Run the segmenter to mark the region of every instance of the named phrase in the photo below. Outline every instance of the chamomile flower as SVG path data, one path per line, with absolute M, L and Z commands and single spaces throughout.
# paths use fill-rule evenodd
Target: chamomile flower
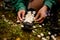
M 44 34 L 42 33 L 39 34 L 42 36 L 44 36 Z
M 41 38 L 41 35 L 37 35 L 38 38 Z
M 48 40 L 44 37 L 42 37 L 42 40 Z
M 33 26 L 33 28 L 36 28 L 36 26 Z
M 24 27 L 22 24 L 21 27 Z
M 53 40 L 57 40 L 56 39 L 54 35 L 51 35 L 51 37 Z
M 42 27 L 42 25 L 39 25 L 39 27 Z
M 49 35 L 51 35 L 51 32 L 48 32 Z

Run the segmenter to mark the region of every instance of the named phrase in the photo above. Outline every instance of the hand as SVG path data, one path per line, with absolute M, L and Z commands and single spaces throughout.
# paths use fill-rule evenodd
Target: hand
M 24 18 L 25 14 L 25 10 L 19 10 L 18 12 L 17 21 L 22 21 Z
M 35 21 L 39 22 L 37 23 L 42 23 L 46 17 L 48 15 L 46 13 L 48 9 L 47 6 L 44 5 L 41 9 L 40 9 L 35 17 Z

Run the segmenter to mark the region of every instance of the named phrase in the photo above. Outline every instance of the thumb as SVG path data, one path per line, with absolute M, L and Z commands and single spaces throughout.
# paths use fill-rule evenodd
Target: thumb
M 24 19 L 25 13 L 25 11 L 23 11 L 22 14 L 22 19 Z

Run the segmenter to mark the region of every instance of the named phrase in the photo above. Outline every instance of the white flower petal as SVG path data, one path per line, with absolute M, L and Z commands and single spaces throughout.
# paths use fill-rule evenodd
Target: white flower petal
M 45 37 L 49 40 L 51 38 L 48 36 Z
M 18 20 L 15 22 L 19 23 L 21 21 Z
M 24 27 L 22 24 L 21 27 Z
M 39 34 L 42 36 L 44 36 L 44 34 L 42 33 Z
M 32 30 L 33 33 L 36 33 L 34 32 L 36 31 Z
M 57 36 L 57 34 L 54 34 L 54 36 Z
M 33 26 L 33 28 L 36 28 L 36 26 Z
M 42 40 L 48 40 L 44 37 L 42 37 Z
M 48 32 L 49 35 L 51 35 L 51 32 Z
M 57 40 L 56 39 L 54 35 L 51 35 L 51 37 L 53 40 Z
M 41 35 L 37 35 L 37 37 L 41 38 Z
M 37 13 L 35 12 L 37 11 L 33 11 L 33 14 Z
M 42 27 L 42 25 L 39 25 L 39 27 Z
M 42 24 L 43 26 L 45 25 L 43 24 Z

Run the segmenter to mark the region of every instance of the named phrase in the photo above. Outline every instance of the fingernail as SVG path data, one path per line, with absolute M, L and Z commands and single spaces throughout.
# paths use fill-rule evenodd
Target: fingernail
M 20 19 L 21 21 L 23 20 L 21 19 Z
M 16 22 L 20 22 L 18 19 Z
M 23 19 L 24 21 L 24 16 Z
M 17 20 L 16 23 L 19 24 L 20 22 L 21 21 Z

